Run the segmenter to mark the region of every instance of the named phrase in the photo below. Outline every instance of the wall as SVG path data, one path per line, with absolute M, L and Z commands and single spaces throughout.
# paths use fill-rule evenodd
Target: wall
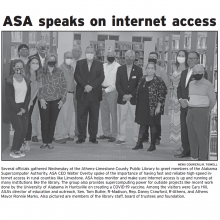
M 58 46 L 57 50 L 58 56 L 58 65 L 60 65 L 63 61 L 63 56 L 65 52 L 70 51 L 72 50 L 73 44 L 73 32 L 58 32 Z

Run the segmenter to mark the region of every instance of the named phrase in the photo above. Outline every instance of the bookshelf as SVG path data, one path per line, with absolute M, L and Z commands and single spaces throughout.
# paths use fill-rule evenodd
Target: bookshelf
M 110 49 L 110 50 L 114 50 L 116 54 L 116 62 L 117 62 L 122 65 L 126 64 L 125 59 L 125 52 L 128 50 L 133 50 L 135 53 L 135 64 L 141 67 L 144 65 L 144 43 L 138 43 L 119 41 L 110 40 L 106 40 L 104 41 L 90 41 L 90 46 L 92 46 L 95 48 L 96 54 L 96 59 L 102 62 L 106 62 L 106 51 Z
M 199 62 L 206 70 L 208 74 L 209 80 L 214 83 L 215 81 L 215 76 L 217 76 L 217 51 L 216 32 L 181 32 L 178 34 L 174 34 L 170 33 L 169 35 L 162 38 L 157 39 L 156 51 L 158 54 L 158 59 L 162 61 L 162 66 L 166 71 L 171 80 L 172 73 L 176 70 L 175 65 L 177 54 L 179 50 L 184 49 L 188 51 L 197 51 L 200 57 Z M 169 98 L 171 99 L 172 95 L 172 85 L 170 80 Z

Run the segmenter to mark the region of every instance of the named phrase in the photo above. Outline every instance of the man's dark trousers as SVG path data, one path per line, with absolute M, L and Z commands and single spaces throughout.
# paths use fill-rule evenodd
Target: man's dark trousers
M 190 147 L 188 135 L 188 132 L 186 120 L 188 109 L 189 108 L 182 108 L 181 106 L 180 112 L 181 110 L 180 115 L 181 131 L 181 135 L 182 145 L 184 149 L 183 153 L 186 154 L 190 154 Z
M 82 101 L 77 101 L 77 111 L 78 115 L 77 120 L 79 134 L 78 137 L 79 139 L 85 141 L 87 132 L 86 130 L 87 128 L 87 120 L 89 114 L 88 131 L 90 138 L 89 138 L 91 141 L 96 139 L 98 131 L 98 121 L 99 117 L 100 101 L 89 101 L 88 97 L 86 100 Z

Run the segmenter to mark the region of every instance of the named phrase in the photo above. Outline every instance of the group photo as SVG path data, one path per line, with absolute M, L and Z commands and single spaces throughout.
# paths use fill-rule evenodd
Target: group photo
M 201 32 L 192 31 L 186 32 L 181 31 L 139 32 L 129 31 L 94 32 L 32 31 L 15 32 L 1 31 L 2 47 L 1 66 L 2 73 L 1 82 L 2 112 L 1 161 L 140 161 L 214 161 L 218 160 L 217 106 L 218 68 L 218 32 L 213 31 Z

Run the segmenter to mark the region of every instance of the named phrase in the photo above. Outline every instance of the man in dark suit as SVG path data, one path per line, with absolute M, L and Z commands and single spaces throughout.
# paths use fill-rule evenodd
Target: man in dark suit
M 41 40 L 36 43 L 36 47 L 37 51 L 38 51 L 36 55 L 40 60 L 41 61 L 40 64 L 40 68 L 44 66 L 45 60 L 47 53 L 47 45 L 45 41 Z
M 134 65 L 133 63 L 135 59 L 135 52 L 131 50 L 129 50 L 125 53 L 126 65 L 119 66 L 118 68 L 116 76 L 116 89 L 118 93 L 118 97 L 117 101 L 119 113 L 118 118 L 119 123 L 118 136 L 118 140 L 116 141 L 116 145 L 126 144 L 125 143 L 126 133 L 126 124 L 128 113 L 129 111 L 130 113 L 132 118 L 133 124 L 134 141 L 137 142 L 138 138 L 139 127 L 137 123 L 134 122 L 135 118 L 136 98 L 136 91 L 138 84 L 139 80 L 143 75 L 142 70 L 143 69 L 138 66 Z
M 77 110 L 78 116 L 77 115 L 78 132 L 79 130 L 78 140 L 75 142 L 78 144 L 85 142 L 86 137 L 87 119 L 89 113 L 88 133 L 89 131 L 90 139 L 89 137 L 90 142 L 97 144 L 98 142 L 96 139 L 98 131 L 98 125 L 100 102 L 102 99 L 102 87 L 101 85 L 104 80 L 104 72 L 102 63 L 94 59 L 95 51 L 93 47 L 86 47 L 86 59 L 84 59 L 77 61 L 76 67 L 74 75 L 74 78 L 77 83 L 76 90 Z
M 177 96 L 179 100 L 181 107 L 180 112 L 181 132 L 181 136 L 183 151 L 181 154 L 173 155 L 178 158 L 190 157 L 190 147 L 187 128 L 186 119 L 188 108 L 189 85 L 193 78 L 192 72 L 192 68 L 199 63 L 199 54 L 194 51 L 190 51 L 188 57 L 188 62 L 189 68 L 182 71 L 179 84 L 177 88 Z M 207 74 L 206 72 L 205 78 L 207 78 Z

